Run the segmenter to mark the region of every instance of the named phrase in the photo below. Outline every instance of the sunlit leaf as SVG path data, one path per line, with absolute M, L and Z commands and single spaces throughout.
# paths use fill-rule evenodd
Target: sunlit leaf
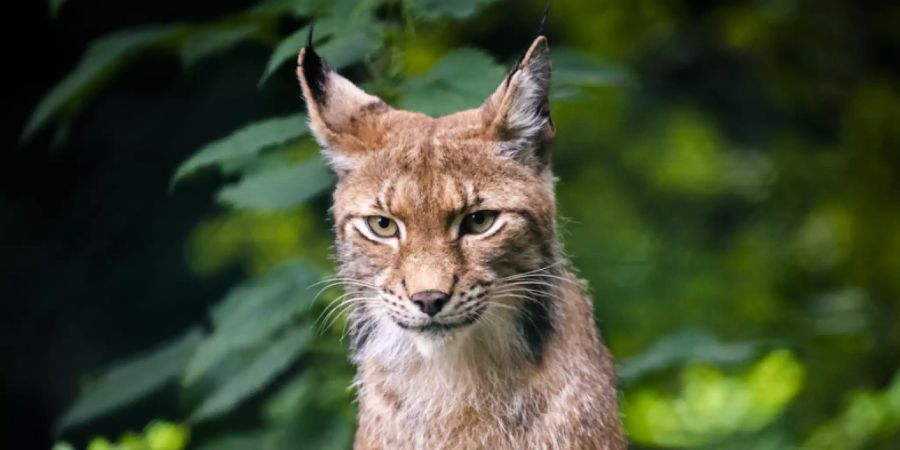
M 803 450 L 852 450 L 868 448 L 882 436 L 900 433 L 900 371 L 897 371 L 890 385 L 880 392 L 862 391 L 853 393 L 839 414 L 815 428 L 806 440 L 799 448 Z
M 191 416 L 192 420 L 199 421 L 220 415 L 227 412 L 268 384 L 277 375 L 290 366 L 296 359 L 311 340 L 312 330 L 308 328 L 290 330 L 275 342 L 267 346 L 260 354 L 247 368 L 231 378 L 212 393 L 194 412 Z
M 638 355 L 622 361 L 618 364 L 617 371 L 620 378 L 626 382 L 635 380 L 647 374 L 674 367 L 691 362 L 705 362 L 717 364 L 734 364 L 746 361 L 757 353 L 758 344 L 750 342 L 732 343 L 723 343 L 707 332 L 695 329 L 687 329 L 665 337 L 658 341 L 645 351 Z
M 491 94 L 502 81 L 506 70 L 494 61 L 490 56 L 481 51 L 469 47 L 448 53 L 428 72 L 420 77 L 413 78 L 404 89 L 404 95 L 398 106 L 402 108 L 437 116 L 478 106 Z
M 329 267 L 329 239 L 323 239 L 322 220 L 307 207 L 301 207 L 278 213 L 260 213 L 242 210 L 227 210 L 216 216 L 199 223 L 192 232 L 187 244 L 186 254 L 187 262 L 193 273 L 201 277 L 211 277 L 225 269 L 237 266 L 243 267 L 250 276 L 261 275 L 279 264 L 301 256 L 306 261 L 318 263 L 320 267 Z
M 91 439 L 87 446 L 86 450 L 115 450 L 114 444 L 104 437 L 100 436 L 101 437 L 95 437 Z M 123 440 L 129 436 L 131 435 L 123 436 Z
M 633 442 L 664 447 L 695 448 L 716 443 L 733 434 L 756 432 L 768 425 L 782 412 L 803 386 L 806 369 L 788 350 L 775 350 L 741 374 L 730 375 L 709 364 L 691 364 L 681 371 L 681 391 L 674 397 L 652 388 L 645 388 L 626 393 L 622 408 L 629 436 Z M 720 444 L 710 448 L 724 448 Z
M 202 333 L 197 330 L 192 330 L 183 337 L 108 368 L 88 385 L 64 415 L 57 426 L 60 431 L 90 420 L 113 411 L 134 401 L 156 390 L 177 377 L 202 339 Z
M 203 167 L 214 165 L 218 165 L 251 159 L 262 151 L 272 147 L 307 135 L 309 131 L 304 114 L 294 114 L 289 116 L 268 119 L 256 122 L 241 128 L 229 135 L 204 146 L 179 166 L 172 180 L 173 185 L 187 175 Z
M 218 201 L 231 207 L 262 211 L 278 211 L 298 206 L 328 189 L 334 182 L 334 177 L 321 158 L 316 158 L 296 165 L 248 175 L 236 184 L 227 186 L 220 190 L 217 196 Z
M 650 133 L 643 134 L 640 138 L 646 141 L 646 145 L 636 150 L 631 157 L 635 161 L 645 165 L 642 174 L 662 191 L 700 196 L 708 196 L 720 193 L 729 187 L 728 156 L 730 149 L 722 131 L 700 111 L 687 108 L 669 111 L 665 116 L 661 134 L 655 136 Z
M 181 450 L 186 447 L 190 439 L 190 429 L 184 425 L 160 421 L 155 421 L 148 424 L 144 431 L 144 440 L 150 450 Z
M 457 19 L 465 19 L 474 15 L 482 8 L 499 0 L 462 0 L 452 1 L 440 0 L 413 0 L 408 3 L 414 14 L 427 19 L 435 19 L 445 17 Z
M 175 39 L 185 29 L 180 26 L 160 26 L 156 27 L 144 27 L 116 32 L 94 41 L 75 69 L 51 89 L 41 100 L 33 112 L 19 141 L 27 141 L 51 120 L 72 112 L 78 108 L 84 100 L 96 90 L 119 69 L 133 58 L 143 51 Z
M 261 278 L 233 289 L 220 304 L 214 308 L 211 315 L 215 329 L 212 335 L 201 343 L 188 364 L 184 374 L 184 383 L 192 383 L 201 377 L 211 367 L 234 351 L 256 347 L 267 341 L 272 335 L 293 321 L 299 313 L 306 310 L 316 291 L 310 287 L 318 278 L 318 274 L 312 269 L 302 263 L 288 263 L 274 269 Z
M 232 25 L 228 24 L 203 28 L 191 34 L 179 48 L 179 55 L 183 64 L 189 68 L 204 58 L 225 52 L 237 44 L 259 36 L 261 29 L 258 24 L 246 24 Z

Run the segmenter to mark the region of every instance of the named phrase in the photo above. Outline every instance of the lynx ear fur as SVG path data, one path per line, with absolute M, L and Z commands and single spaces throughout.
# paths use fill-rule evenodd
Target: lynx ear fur
M 307 46 L 300 51 L 298 58 L 297 74 L 308 109 L 310 129 L 323 149 L 323 152 L 332 168 L 340 175 L 353 169 L 357 159 L 379 147 L 378 143 L 383 139 L 385 131 L 382 116 L 391 109 L 387 104 L 377 97 L 368 94 L 330 68 L 326 61 L 317 54 L 311 44 L 312 28 Z
M 329 163 L 338 175 L 351 171 L 364 156 L 383 147 L 389 133 L 392 108 L 379 98 L 368 94 L 330 68 L 325 60 L 316 53 L 310 42 L 299 54 L 297 73 L 308 108 L 310 128 L 320 144 Z M 484 102 L 479 111 L 486 137 L 498 145 L 494 147 L 501 156 L 508 157 L 538 169 L 549 167 L 550 144 L 555 133 L 549 112 L 550 60 L 548 43 L 544 36 L 539 36 L 494 93 Z
M 551 71 L 549 48 L 546 37 L 539 35 L 503 82 L 481 107 L 482 117 L 492 138 L 503 143 L 500 147 L 500 153 L 530 165 L 543 166 L 549 163 L 550 153 L 549 145 L 555 133 L 549 111 L 549 98 Z

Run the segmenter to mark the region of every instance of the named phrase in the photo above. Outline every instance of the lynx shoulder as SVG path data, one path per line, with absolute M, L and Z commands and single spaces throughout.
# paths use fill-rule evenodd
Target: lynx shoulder
M 437 118 L 393 108 L 337 74 L 309 45 L 299 53 L 297 73 L 307 105 L 311 128 L 338 180 L 332 201 L 340 276 L 349 295 L 352 348 L 360 410 L 356 449 L 626 449 L 617 413 L 615 381 L 611 356 L 596 333 L 590 297 L 563 256 L 557 231 L 551 153 L 554 131 L 548 100 L 551 72 L 548 42 L 542 35 L 535 40 L 521 60 L 480 107 Z

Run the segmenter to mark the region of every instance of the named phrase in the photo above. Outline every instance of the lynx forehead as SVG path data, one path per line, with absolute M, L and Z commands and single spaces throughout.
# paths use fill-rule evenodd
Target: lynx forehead
M 516 66 L 480 107 L 438 118 L 392 108 L 331 70 L 309 45 L 300 52 L 297 71 L 308 109 L 311 129 L 338 178 L 333 205 L 339 273 L 350 312 L 353 359 L 358 366 L 359 422 L 355 447 L 359 449 L 580 448 L 625 449 L 616 412 L 616 394 L 611 359 L 596 335 L 590 301 L 562 254 L 556 228 L 550 145 L 555 132 L 549 113 L 550 56 L 546 38 L 538 37 Z

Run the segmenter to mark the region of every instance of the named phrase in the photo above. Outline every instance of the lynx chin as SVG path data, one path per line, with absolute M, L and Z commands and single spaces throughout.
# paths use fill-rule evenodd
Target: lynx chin
M 611 356 L 596 332 L 590 296 L 564 257 L 557 230 L 551 146 L 555 131 L 549 112 L 550 60 L 547 39 L 541 35 L 481 107 L 437 118 L 393 108 L 336 73 L 309 45 L 299 53 L 297 72 L 308 109 L 310 126 L 338 180 L 332 203 L 340 281 L 345 287 L 350 314 L 350 333 L 359 405 L 355 449 L 493 449 L 626 449 L 617 410 L 617 394 Z

